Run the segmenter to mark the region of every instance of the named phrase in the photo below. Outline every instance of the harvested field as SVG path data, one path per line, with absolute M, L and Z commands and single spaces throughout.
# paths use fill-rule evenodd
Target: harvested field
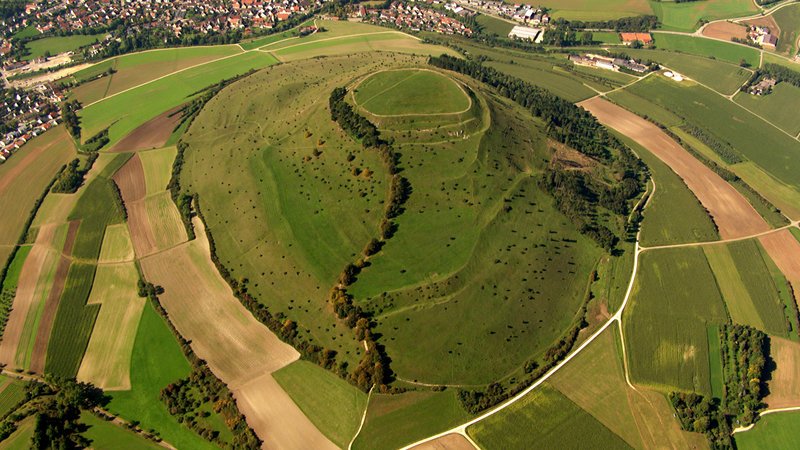
M 771 337 L 770 342 L 770 355 L 777 367 L 772 373 L 772 378 L 768 382 L 769 395 L 764 399 L 769 408 L 791 407 L 800 405 L 800 343 L 781 338 Z
M 747 34 L 747 30 L 745 26 L 737 23 L 730 22 L 724 21 L 726 22 L 716 22 L 711 24 L 703 29 L 702 34 L 708 37 L 726 40 L 730 40 L 733 38 L 745 39 Z
M 21 346 L 26 347 L 27 343 L 25 337 L 26 331 L 30 331 L 32 324 L 28 323 L 28 317 L 35 313 L 40 300 L 48 293 L 42 291 L 49 288 L 49 284 L 42 282 L 41 277 L 45 275 L 49 267 L 55 263 L 57 256 L 51 247 L 55 236 L 56 226 L 49 225 L 42 227 L 37 235 L 37 239 L 26 259 L 18 281 L 17 289 L 12 308 L 0 345 L 0 363 L 4 364 L 11 368 L 21 367 L 17 357 Z
M 177 154 L 177 148 L 174 146 L 157 150 L 147 151 L 138 153 L 144 172 L 147 195 L 152 195 L 159 192 L 163 192 L 167 187 L 172 174 L 172 166 Z
M 248 423 L 265 442 L 263 447 L 273 449 L 310 449 L 321 450 L 338 448 L 319 431 L 302 412 L 270 374 L 266 373 L 233 390 L 240 410 L 247 419 Z
M 152 149 L 163 147 L 175 128 L 180 122 L 182 115 L 178 112 L 181 108 L 180 106 L 169 110 L 150 120 L 144 123 L 122 139 L 109 150 L 112 152 L 125 152 Z
M 197 239 L 167 251 L 142 259 L 141 264 L 147 280 L 164 287 L 166 291 L 160 298 L 172 321 L 184 337 L 191 341 L 198 356 L 207 361 L 214 372 L 233 389 L 251 380 L 254 374 L 269 373 L 280 368 L 297 359 L 299 355 L 295 349 L 281 341 L 249 313 L 233 295 L 230 288 L 219 274 L 210 259 L 202 222 L 195 220 Z
M 126 206 L 136 201 L 142 200 L 146 194 L 146 185 L 143 166 L 141 161 L 138 155 L 134 155 L 126 164 L 116 172 L 112 178 L 119 188 L 124 202 Z
M 92 290 L 87 303 L 101 305 L 85 354 L 77 374 L 78 380 L 89 382 L 105 390 L 127 390 L 131 389 L 130 372 L 131 357 L 139 323 L 146 300 L 137 295 L 136 284 L 139 277 L 133 262 L 129 263 L 98 266 Z
M 785 229 L 778 232 L 769 234 L 760 237 L 759 240 L 764 248 L 792 286 L 795 292 L 795 300 L 800 299 L 800 243 L 792 234 L 790 230 Z
M 693 157 L 655 125 L 628 111 L 601 98 L 594 98 L 578 104 L 598 118 L 600 122 L 621 132 L 649 150 L 672 168 L 695 194 L 700 202 L 709 212 L 717 226 L 723 239 L 736 238 L 768 231 L 770 227 L 747 200 L 734 188 L 707 167 Z
M 417 446 L 413 449 L 424 450 L 472 450 L 475 448 L 463 435 L 454 433 L 444 436 Z
M 108 263 L 133 261 L 134 257 L 134 252 L 129 232 L 126 224 L 122 223 L 108 226 L 105 232 L 99 259 L 99 263 Z

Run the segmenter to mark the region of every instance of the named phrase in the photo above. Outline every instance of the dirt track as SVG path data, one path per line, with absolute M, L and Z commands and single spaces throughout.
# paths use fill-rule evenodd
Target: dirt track
M 180 122 L 181 114 L 174 114 L 182 108 L 179 106 L 156 117 L 145 123 L 126 136 L 110 149 L 111 152 L 124 152 L 135 151 L 159 148 L 163 147 L 175 128 Z
M 692 156 L 655 125 L 632 113 L 599 97 L 594 98 L 577 104 L 596 116 L 600 122 L 624 134 L 646 148 L 669 166 L 679 175 L 709 213 L 719 229 L 720 236 L 724 239 L 743 237 L 767 231 L 771 228 L 742 195 L 715 173 Z
M 53 257 L 54 252 L 51 247 L 57 225 L 46 225 L 41 227 L 34 245 L 24 262 L 18 283 L 16 294 L 12 305 L 12 309 L 0 345 L 0 363 L 4 364 L 11 368 L 15 368 L 15 362 L 17 351 L 29 311 L 36 299 L 37 286 L 44 266 L 47 260 Z
M 275 449 L 312 449 L 317 450 L 336 449 L 337 447 L 320 432 L 302 412 L 270 374 L 267 373 L 252 380 L 234 391 L 238 406 L 250 425 L 265 442 L 264 448 Z
M 421 450 L 474 450 L 475 448 L 465 437 L 459 434 L 453 433 L 422 444 L 418 446 L 414 447 L 414 449 Z

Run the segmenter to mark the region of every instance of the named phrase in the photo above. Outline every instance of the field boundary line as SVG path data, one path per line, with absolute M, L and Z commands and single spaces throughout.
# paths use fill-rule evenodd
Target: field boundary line
M 800 226 L 800 221 L 795 220 L 781 227 L 750 235 L 733 238 L 723 239 L 712 241 L 690 242 L 691 243 L 673 244 L 645 247 L 641 247 L 641 252 L 676 248 L 682 248 L 700 246 L 706 246 L 729 243 L 753 239 L 779 232 L 794 227 Z
M 800 406 L 793 407 L 788 407 L 772 409 L 767 409 L 759 413 L 757 417 L 761 417 L 766 415 L 785 412 L 789 412 L 800 411 Z M 745 427 L 738 427 L 733 430 L 732 434 L 750 431 L 756 426 L 758 422 L 755 422 Z
M 361 419 L 359 426 L 354 435 L 350 441 L 348 445 L 347 450 L 352 450 L 352 446 L 362 430 L 365 423 L 369 407 L 370 401 L 375 385 L 373 384 L 368 393 L 367 401 Z

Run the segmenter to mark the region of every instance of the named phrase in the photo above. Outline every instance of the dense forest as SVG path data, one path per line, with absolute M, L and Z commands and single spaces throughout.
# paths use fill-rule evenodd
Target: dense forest
M 561 170 L 557 167 L 548 167 L 540 181 L 540 187 L 555 197 L 559 210 L 572 220 L 581 232 L 592 238 L 602 247 L 609 250 L 613 248 L 620 238 L 607 226 L 595 220 L 599 207 L 604 208 L 621 218 L 626 218 L 630 210 L 630 201 L 643 191 L 646 167 L 632 152 L 613 136 L 587 111 L 547 90 L 482 65 L 478 62 L 443 55 L 429 58 L 430 65 L 461 73 L 494 87 L 504 96 L 515 101 L 546 123 L 548 136 L 594 159 L 602 162 L 612 169 L 618 182 L 610 185 L 587 173 Z

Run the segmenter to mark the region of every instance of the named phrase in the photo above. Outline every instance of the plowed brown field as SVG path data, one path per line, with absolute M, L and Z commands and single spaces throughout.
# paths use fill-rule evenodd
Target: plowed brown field
M 679 175 L 709 213 L 719 229 L 720 235 L 723 239 L 738 238 L 767 231 L 771 228 L 741 194 L 719 176 L 688 153 L 678 144 L 655 125 L 632 113 L 599 97 L 594 98 L 578 104 L 597 117 L 600 122 L 624 134 L 646 148 L 669 166 L 675 173 Z
M 182 115 L 178 112 L 181 107 L 179 106 L 154 118 L 140 126 L 112 147 L 111 152 L 124 152 L 135 151 L 159 148 L 163 147 L 176 127 L 179 123 Z
M 452 433 L 414 447 L 414 449 L 421 450 L 474 450 L 475 448 L 465 437 L 459 434 Z
M 146 194 L 146 185 L 143 167 L 140 159 L 138 155 L 134 155 L 113 175 L 113 179 L 119 187 L 123 200 L 126 205 L 143 199 Z

